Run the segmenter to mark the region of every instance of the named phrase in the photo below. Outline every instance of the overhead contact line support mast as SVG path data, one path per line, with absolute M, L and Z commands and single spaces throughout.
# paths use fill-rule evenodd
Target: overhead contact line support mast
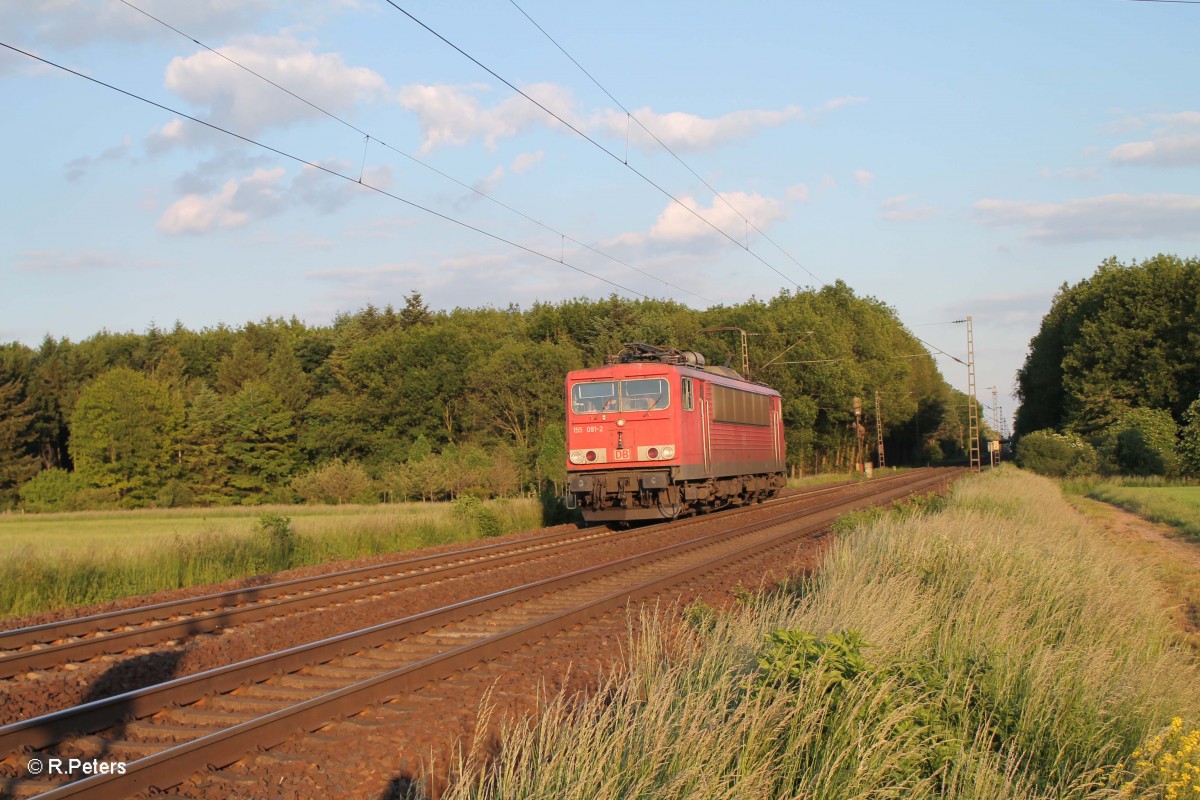
M 748 381 L 731 368 L 707 366 L 701 354 L 630 342 L 604 366 L 570 372 L 566 380 L 568 502 L 578 506 L 587 522 L 659 520 L 757 502 L 775 496 L 785 485 L 785 455 L 779 392 L 764 385 Z

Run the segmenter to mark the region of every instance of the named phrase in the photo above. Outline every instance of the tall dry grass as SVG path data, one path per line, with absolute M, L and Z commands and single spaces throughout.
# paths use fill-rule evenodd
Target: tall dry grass
M 0 618 L 101 602 L 117 598 L 256 575 L 266 575 L 299 567 L 476 539 L 482 534 L 478 526 L 456 514 L 450 503 L 408 504 L 344 507 L 263 507 L 253 511 L 192 509 L 169 512 L 102 512 L 97 515 L 60 515 L 30 522 L 49 526 L 45 535 L 52 544 L 42 545 L 29 533 L 0 549 Z M 534 499 L 486 502 L 502 533 L 524 530 L 541 525 L 541 509 Z M 0 533 L 11 531 L 17 521 L 7 521 Z
M 1178 715 L 1193 727 L 1200 719 L 1200 676 L 1159 608 L 1151 575 L 1104 542 L 1063 500 L 1054 482 L 1007 469 L 958 483 L 943 513 L 897 515 L 869 522 L 847 534 L 831 549 L 819 574 L 796 591 L 772 594 L 730 615 L 692 614 L 701 624 L 683 628 L 653 614 L 629 654 L 627 672 L 582 703 L 564 697 L 550 701 L 545 715 L 510 727 L 500 756 L 483 769 L 467 763 L 447 796 L 453 800 L 692 798 L 1074 798 L 1115 796 L 1127 774 L 1117 767 L 1136 747 Z M 758 661 L 766 634 L 779 628 L 814 633 L 857 630 L 870 645 L 860 650 L 866 667 L 848 680 L 836 680 L 840 662 L 828 653 L 787 679 L 765 675 Z

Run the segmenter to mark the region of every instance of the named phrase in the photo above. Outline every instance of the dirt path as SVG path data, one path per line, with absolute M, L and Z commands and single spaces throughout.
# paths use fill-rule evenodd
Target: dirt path
M 1196 653 L 1200 656 L 1200 544 L 1182 539 L 1171 526 L 1150 521 L 1118 507 L 1094 499 L 1067 495 L 1068 501 L 1103 531 L 1110 540 L 1127 550 L 1141 562 L 1150 564 L 1166 593 L 1166 604 L 1185 638 Z

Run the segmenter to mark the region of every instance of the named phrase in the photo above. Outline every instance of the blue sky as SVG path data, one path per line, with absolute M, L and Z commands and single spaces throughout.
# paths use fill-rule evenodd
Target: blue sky
M 36 344 L 45 334 L 81 339 L 101 329 L 143 331 L 150 325 L 235 326 L 273 314 L 324 324 L 338 312 L 393 303 L 415 288 L 437 309 L 639 293 L 705 307 L 840 280 L 891 305 L 918 336 L 955 355 L 966 355 L 963 326 L 926 325 L 973 315 L 979 388 L 998 385 L 1007 417 L 1014 373 L 1058 285 L 1088 276 L 1108 255 L 1127 260 L 1200 251 L 1199 5 L 1111 0 L 974 3 L 559 3 L 519 0 L 520 5 L 617 99 L 615 103 L 506 0 L 455 3 L 397 0 L 398 5 L 580 129 L 612 156 L 571 131 L 383 0 L 215 0 L 203 3 L 129 1 L 355 127 L 331 119 L 116 0 L 28 0 L 0 5 L 0 40 L 338 173 L 338 178 L 7 51 L 0 52 L 5 225 L 0 226 L 0 339 Z M 533 255 L 358 185 L 362 182 L 541 253 Z M 702 181 L 629 123 L 621 105 L 674 150 Z M 541 223 L 536 224 L 416 163 L 415 158 Z M 964 368 L 938 356 L 950 383 L 965 389 Z M 555 263 L 559 257 L 622 288 Z M 675 203 L 622 163 L 631 166 L 675 197 Z M 573 238 L 642 272 L 574 244 Z

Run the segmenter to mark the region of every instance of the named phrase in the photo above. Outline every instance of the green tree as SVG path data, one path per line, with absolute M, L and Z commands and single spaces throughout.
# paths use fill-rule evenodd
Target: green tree
M 227 401 L 202 381 L 192 386 L 186 405 L 184 421 L 179 450 L 177 478 L 185 484 L 195 500 L 204 503 L 220 502 L 229 496 L 230 464 L 224 450 L 228 425 Z
M 268 360 L 264 355 L 256 350 L 248 337 L 244 336 L 236 340 L 231 352 L 218 363 L 216 370 L 216 388 L 224 394 L 234 394 L 250 381 L 263 380 L 268 370 Z
M 411 294 L 405 296 L 405 307 L 399 312 L 400 323 L 405 329 L 420 325 L 428 325 L 433 318 L 429 308 L 418 291 L 413 290 Z
M 1200 393 L 1200 260 L 1160 255 L 1145 261 L 1125 264 L 1111 258 L 1102 263 L 1092 277 L 1060 290 L 1033 341 L 1017 380 L 1021 405 L 1015 425 L 1018 434 L 1043 427 L 1068 428 L 1088 435 L 1110 427 L 1131 408 L 1167 409 L 1178 422 L 1190 401 Z
M 566 478 L 566 454 L 565 427 L 557 422 L 546 425 L 542 433 L 536 464 L 539 483 L 549 483 L 555 496 L 561 495 L 564 491 Z
M 264 382 L 250 381 L 230 400 L 223 451 L 230 468 L 230 485 L 247 499 L 262 500 L 274 488 L 283 483 L 300 462 L 295 429 L 290 414 L 279 399 Z
M 32 404 L 30 399 L 21 397 L 21 386 L 16 380 L 0 384 L 0 508 L 10 506 L 17 496 L 17 488 L 39 470 L 38 459 L 28 451 L 34 440 Z
M 294 491 L 306 502 L 315 503 L 340 504 L 354 502 L 360 503 L 376 501 L 374 481 L 358 462 L 345 462 L 340 459 L 335 459 L 320 467 L 307 471 L 292 479 L 291 484 Z
M 174 447 L 183 418 L 183 409 L 162 384 L 128 368 L 119 367 L 106 372 L 85 387 L 76 404 L 71 419 L 70 453 L 78 473 L 91 485 L 112 490 L 119 497 L 135 504 L 150 501 L 169 476 Z
M 521 449 L 527 451 L 534 436 L 552 419 L 561 419 L 563 412 L 563 380 L 567 372 L 580 366 L 578 355 L 572 347 L 554 344 L 507 341 L 472 375 L 470 405 L 474 418 L 481 428 L 507 436 Z
M 1182 419 L 1184 423 L 1180 430 L 1178 453 L 1182 470 L 1190 476 L 1200 476 L 1200 397 L 1190 404 Z

